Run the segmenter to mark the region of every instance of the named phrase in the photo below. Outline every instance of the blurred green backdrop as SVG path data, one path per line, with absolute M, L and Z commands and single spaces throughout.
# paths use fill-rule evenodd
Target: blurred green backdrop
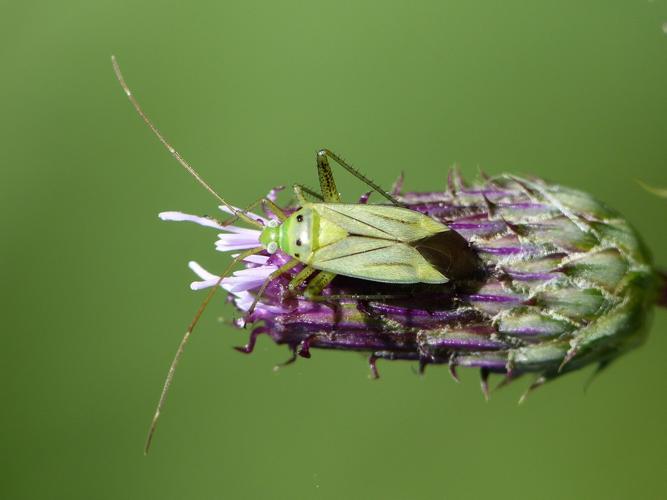
M 520 407 L 516 403 L 528 380 L 497 393 L 486 404 L 479 391 L 476 372 L 466 372 L 458 386 L 437 366 L 420 379 L 410 364 L 381 362 L 382 380 L 370 382 L 364 358 L 352 353 L 314 351 L 313 357 L 276 373 L 271 370 L 288 352 L 262 337 L 254 356 L 239 355 L 230 348 L 245 342 L 244 334 L 216 321 L 233 313 L 220 296 L 206 314 L 180 366 L 151 454 L 142 456 L 144 436 L 171 356 L 203 295 L 189 291 L 188 259 L 196 259 L 212 270 L 221 270 L 227 258 L 213 251 L 214 231 L 194 226 L 160 223 L 156 213 L 171 209 L 203 214 L 215 212 L 215 201 L 180 169 L 136 116 L 114 78 L 108 56 L 115 52 L 128 80 L 149 115 L 210 183 L 241 206 L 276 185 L 315 181 L 314 153 L 318 147 L 331 147 L 386 187 L 404 169 L 408 189 L 443 188 L 447 167 L 458 162 L 469 177 L 477 171 L 528 173 L 590 191 L 627 215 L 645 237 L 658 262 L 667 265 L 666 201 L 642 192 L 634 178 L 667 188 L 667 1 L 523 1 L 150 2 L 70 1 L 2 4 L 0 22 L 0 105 L 3 340 L 0 427 L 0 498 L 82 498 L 329 498 L 665 498 L 667 487 L 666 313 L 658 310 L 649 343 L 619 361 L 583 394 L 590 369 L 545 386 Z M 341 191 L 353 200 L 365 187 L 339 173 Z

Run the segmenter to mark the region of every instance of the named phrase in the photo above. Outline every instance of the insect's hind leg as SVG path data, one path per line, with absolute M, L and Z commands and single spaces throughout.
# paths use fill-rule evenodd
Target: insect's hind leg
M 308 297 L 308 300 L 315 301 L 320 301 L 325 302 L 327 301 L 349 299 L 356 300 L 380 300 L 403 299 L 409 298 L 412 296 L 408 294 L 335 294 L 333 295 L 323 295 Z
M 397 206 L 403 206 L 403 204 L 385 191 L 378 185 L 340 157 L 331 151 L 325 148 L 318 151 L 316 159 L 322 193 L 326 202 L 341 202 L 340 195 L 336 188 L 328 158 L 330 158 L 371 188 L 387 199 L 393 204 Z
M 332 281 L 336 274 L 324 271 L 320 271 L 310 282 L 306 288 L 304 295 L 307 300 L 318 302 L 330 302 L 343 299 L 370 300 L 375 300 L 396 299 L 410 297 L 406 294 L 345 294 L 323 295 L 321 293 L 328 284 Z
M 334 324 L 339 323 L 342 319 L 343 310 L 340 305 L 335 300 L 331 300 L 329 296 L 322 296 L 321 293 L 331 281 L 335 278 L 336 274 L 325 271 L 320 271 L 308 284 L 304 292 L 304 297 L 308 300 L 314 302 L 322 302 L 327 304 L 331 307 L 334 316 L 333 319 Z
M 338 191 L 335 182 L 327 156 L 328 150 L 324 149 L 317 152 L 316 160 L 321 192 L 325 202 L 332 202 L 337 203 L 341 201 L 340 193 Z
M 295 195 L 300 204 L 303 204 L 309 201 L 304 197 L 304 193 L 312 197 L 321 202 L 325 201 L 324 197 L 320 194 L 311 189 L 304 185 L 300 184 L 294 184 L 293 187 Z
M 312 301 L 321 300 L 325 301 L 329 300 L 329 297 L 322 297 L 321 293 L 331 281 L 335 278 L 336 274 L 325 271 L 320 271 L 309 283 L 304 292 L 305 298 Z

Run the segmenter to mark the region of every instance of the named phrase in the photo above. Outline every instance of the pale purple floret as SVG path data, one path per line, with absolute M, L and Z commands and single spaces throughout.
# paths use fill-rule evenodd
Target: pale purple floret
M 220 286 L 232 294 L 237 308 L 247 311 L 255 298 L 248 291 L 258 288 L 277 267 L 269 263 L 269 257 L 262 255 L 251 255 L 242 260 L 249 267 L 236 271 L 221 281 Z M 219 234 L 215 246 L 218 251 L 231 252 L 253 248 L 260 246 L 259 239 L 260 231 L 231 225 L 224 225 L 212 218 L 196 216 L 179 212 L 160 212 L 159 217 L 166 221 L 183 221 L 192 222 L 200 225 L 225 231 Z M 191 283 L 191 289 L 200 290 L 214 286 L 219 280 L 219 276 L 211 273 L 196 262 L 191 261 L 188 266 L 202 279 Z M 267 220 L 254 214 L 249 214 L 258 220 Z M 225 212 L 230 212 L 224 207 L 219 207 Z M 259 307 L 264 307 L 260 302 Z M 236 257 L 237 253 L 231 256 Z
M 244 228 L 232 225 L 221 225 L 219 221 L 208 217 L 202 217 L 174 211 L 169 211 L 159 213 L 160 219 L 166 221 L 183 221 L 192 222 L 203 226 L 222 230 L 227 232 L 219 234 L 219 238 L 216 242 L 216 249 L 223 252 L 232 251 L 243 250 L 259 246 L 259 239 L 260 231 L 253 229 Z M 267 220 L 253 214 L 251 215 L 258 220 Z

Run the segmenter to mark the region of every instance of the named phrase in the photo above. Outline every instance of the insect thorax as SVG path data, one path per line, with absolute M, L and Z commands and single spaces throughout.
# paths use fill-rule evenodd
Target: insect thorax
M 313 253 L 320 248 L 335 242 L 348 236 L 347 232 L 335 224 L 320 217 L 316 210 L 307 205 L 292 214 L 277 228 L 278 232 L 277 241 L 279 248 L 286 253 L 305 263 L 309 263 Z

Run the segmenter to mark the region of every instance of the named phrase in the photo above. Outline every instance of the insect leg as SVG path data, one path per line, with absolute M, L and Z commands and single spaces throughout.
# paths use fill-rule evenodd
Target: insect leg
M 281 222 L 287 219 L 287 215 L 283 212 L 281 208 L 277 206 L 274 202 L 267 198 L 264 198 L 264 204 L 268 206 L 270 210 Z
M 332 273 L 324 272 L 320 272 L 309 284 L 305 291 L 304 295 L 308 300 L 315 301 L 329 301 L 339 299 L 358 299 L 375 300 L 405 298 L 407 295 L 387 294 L 374 294 L 370 295 L 356 294 L 341 294 L 324 296 L 320 295 L 322 291 L 336 275 Z M 296 275 L 289 284 L 288 288 L 292 291 L 300 284 L 307 279 L 310 275 L 316 271 L 313 267 L 307 266 Z
M 360 300 L 379 300 L 402 299 L 410 298 L 411 296 L 407 294 L 334 294 L 336 295 L 316 296 L 308 297 L 309 300 L 314 301 L 326 301 L 347 299 Z
M 404 298 L 410 297 L 406 294 L 348 294 L 320 295 L 324 288 L 332 281 L 336 274 L 324 271 L 320 271 L 309 283 L 304 293 L 305 298 L 312 301 L 325 302 L 329 302 L 333 300 L 347 299 L 368 300 L 380 300 Z
M 323 196 L 311 189 L 304 185 L 300 184 L 294 184 L 295 195 L 298 192 L 297 196 L 300 196 L 300 201 L 306 200 L 305 199 L 302 194 L 305 193 L 321 202 L 325 201 Z
M 269 208 L 276 216 L 282 223 L 287 217 L 281 209 L 273 202 L 267 198 L 263 197 L 250 204 L 247 208 L 242 211 L 246 213 L 260 204 L 266 204 Z M 223 221 L 211 218 L 217 222 L 222 226 L 227 226 L 232 224 L 242 217 L 238 213 L 234 213 L 231 217 Z
M 318 172 L 320 179 L 321 189 L 326 201 L 331 202 L 340 202 L 340 196 L 336 190 L 328 159 L 329 157 L 349 172 L 388 200 L 393 204 L 397 206 L 405 206 L 385 191 L 378 185 L 360 172 L 360 171 L 353 167 L 340 157 L 328 149 L 321 149 L 317 154 L 317 160 Z M 333 195 L 329 200 L 327 194 Z
M 259 289 L 252 304 L 251 305 L 246 314 L 246 318 L 251 315 L 269 283 L 281 275 L 285 273 L 299 264 L 300 264 L 300 260 L 292 259 L 272 273 L 268 276 Z
M 287 288 L 291 291 L 293 291 L 311 275 L 315 272 L 315 269 L 309 266 L 305 266 L 290 282 Z
M 317 152 L 316 160 L 321 192 L 325 202 L 333 202 L 337 203 L 341 201 L 341 197 L 337 189 L 335 182 L 327 156 L 328 150 L 321 150 Z
M 320 295 L 323 289 L 332 281 L 336 274 L 325 271 L 320 271 L 309 283 L 303 295 L 309 300 L 317 300 L 319 299 L 325 301 L 329 300 L 329 297 L 323 297 Z
M 319 199 L 323 201 L 323 198 L 313 191 L 299 184 L 294 184 L 293 187 L 294 193 L 298 203 L 302 206 L 305 206 L 310 201 L 304 196 L 304 192 L 308 194 L 312 194 L 319 198 Z

